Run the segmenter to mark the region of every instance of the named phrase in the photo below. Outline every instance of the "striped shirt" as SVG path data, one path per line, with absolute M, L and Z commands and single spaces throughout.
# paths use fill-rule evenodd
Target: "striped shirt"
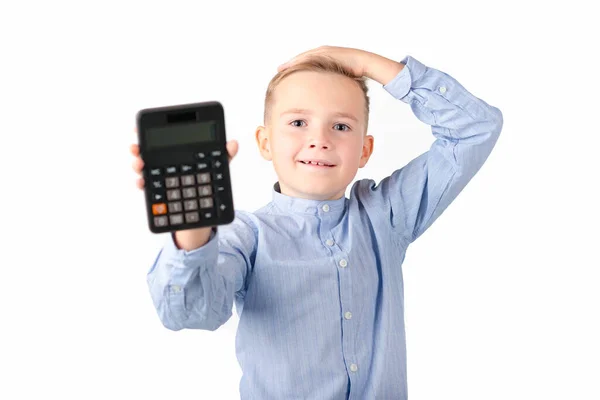
M 321 201 L 290 197 L 282 194 L 277 183 L 273 186 L 272 201 L 254 212 L 237 211 L 233 223 L 214 228 L 208 243 L 192 251 L 178 250 L 170 234 L 146 276 L 153 302 L 163 326 L 172 330 L 191 329 L 216 330 L 230 318 L 234 303 L 240 318 L 236 338 L 236 353 L 243 374 L 239 386 L 241 400 L 325 399 L 329 400 L 408 399 L 402 265 L 409 245 L 422 235 L 458 195 L 484 163 L 498 139 L 504 121 L 500 110 L 475 97 L 448 74 L 426 66 L 410 55 L 401 61 L 406 67 L 383 88 L 395 98 L 409 105 L 417 119 L 431 126 L 434 139 L 430 149 L 378 183 L 368 179 L 358 180 L 352 185 L 349 196 L 337 200 Z

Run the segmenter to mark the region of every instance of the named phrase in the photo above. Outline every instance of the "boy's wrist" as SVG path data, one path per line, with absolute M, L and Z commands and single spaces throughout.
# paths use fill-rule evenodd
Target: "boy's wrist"
M 364 52 L 364 75 L 369 78 L 379 83 L 384 86 L 391 81 L 401 72 L 405 65 L 374 53 Z
M 173 233 L 173 239 L 176 247 L 181 250 L 191 251 L 199 248 L 206 244 L 209 240 L 211 236 L 213 229 L 212 227 L 206 227 L 202 228 L 198 228 L 187 230 L 183 230 L 177 231 Z

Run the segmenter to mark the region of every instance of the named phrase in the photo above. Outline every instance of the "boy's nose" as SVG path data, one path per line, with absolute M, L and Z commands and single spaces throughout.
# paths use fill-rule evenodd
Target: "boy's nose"
M 317 131 L 319 132 L 314 132 L 309 142 L 309 147 L 312 148 L 316 148 L 326 150 L 331 148 L 331 143 L 328 136 L 327 132 L 326 132 L 322 130 Z

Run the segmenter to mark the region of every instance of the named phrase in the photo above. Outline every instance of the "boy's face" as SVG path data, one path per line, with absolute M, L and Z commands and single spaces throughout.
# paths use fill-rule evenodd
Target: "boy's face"
M 258 127 L 256 137 L 261 153 L 264 158 L 273 162 L 282 193 L 289 196 L 320 200 L 333 200 L 344 196 L 346 188 L 353 181 L 358 169 L 366 164 L 372 152 L 373 146 L 373 137 L 365 134 L 366 115 L 364 94 L 358 84 L 351 79 L 337 74 L 308 71 L 302 71 L 294 73 L 283 79 L 275 89 L 270 116 L 265 127 Z

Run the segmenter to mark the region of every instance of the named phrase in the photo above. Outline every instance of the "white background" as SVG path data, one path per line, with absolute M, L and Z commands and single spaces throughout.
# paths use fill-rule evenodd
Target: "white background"
M 237 399 L 240 374 L 234 350 L 237 314 L 215 332 L 164 329 L 152 305 L 145 277 L 166 236 L 151 234 L 147 226 L 142 192 L 136 188 L 129 145 L 135 142 L 135 113 L 141 108 L 209 100 L 220 100 L 225 107 L 228 138 L 240 141 L 239 156 L 231 163 L 235 206 L 252 211 L 269 201 L 275 176 L 271 164 L 259 157 L 253 132 L 262 121 L 264 92 L 278 65 L 301 52 L 322 45 L 357 47 L 400 61 L 406 54 L 457 79 L 468 91 L 504 112 L 504 128 L 497 146 L 476 177 L 432 227 L 408 251 L 404 265 L 405 277 L 409 391 L 411 399 L 600 399 L 600 365 L 598 216 L 599 71 L 597 15 L 583 1 L 555 2 L 378 2 L 359 2 L 217 2 L 93 2 L 89 1 L 5 2 L 0 8 L 0 70 L 2 254 L 0 284 L 0 399 L 161 399 L 168 398 Z M 372 81 L 370 133 L 376 137 L 373 158 L 356 177 L 380 180 L 429 148 L 433 140 L 430 128 L 416 119 L 408 105 L 394 99 Z

